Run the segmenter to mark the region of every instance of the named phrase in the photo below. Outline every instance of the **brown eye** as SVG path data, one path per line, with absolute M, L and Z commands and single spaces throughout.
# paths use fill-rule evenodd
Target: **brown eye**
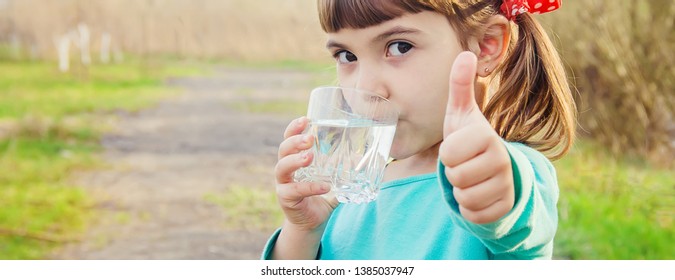
M 357 60 L 357 57 L 352 53 L 348 51 L 341 51 L 337 53 L 336 52 L 335 56 L 339 63 L 347 63 L 352 62 Z
M 394 42 L 388 46 L 388 56 L 401 56 L 410 51 L 413 47 L 410 43 L 404 42 Z

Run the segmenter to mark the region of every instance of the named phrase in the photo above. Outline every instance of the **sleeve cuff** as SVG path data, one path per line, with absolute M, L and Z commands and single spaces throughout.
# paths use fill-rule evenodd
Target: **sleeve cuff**
M 278 228 L 272 235 L 268 240 L 264 248 L 261 256 L 261 260 L 272 260 L 272 256 L 271 256 L 273 248 L 275 247 L 276 243 L 281 232 L 281 228 Z M 316 258 L 317 260 L 321 258 L 322 251 L 322 247 L 320 243 Z
M 269 239 L 266 244 L 263 250 L 263 252 L 261 256 L 261 260 L 271 260 L 271 254 L 274 247 L 281 231 L 281 228 L 278 228 Z

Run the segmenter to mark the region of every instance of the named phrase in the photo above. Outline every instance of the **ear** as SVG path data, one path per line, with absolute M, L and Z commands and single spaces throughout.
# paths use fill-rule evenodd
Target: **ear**
M 487 22 L 476 37 L 470 39 L 470 49 L 477 55 L 478 59 L 477 76 L 484 77 L 488 76 L 500 65 L 504 58 L 510 41 L 511 29 L 510 23 L 503 15 L 496 15 L 489 18 Z

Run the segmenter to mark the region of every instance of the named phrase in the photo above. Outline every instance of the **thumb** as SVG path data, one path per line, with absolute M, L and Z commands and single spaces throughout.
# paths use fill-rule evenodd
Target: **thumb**
M 449 83 L 449 94 L 444 124 L 444 137 L 456 130 L 460 127 L 464 117 L 477 107 L 474 90 L 474 82 L 477 65 L 477 57 L 471 52 L 466 51 L 459 54 L 454 61 L 451 71 Z

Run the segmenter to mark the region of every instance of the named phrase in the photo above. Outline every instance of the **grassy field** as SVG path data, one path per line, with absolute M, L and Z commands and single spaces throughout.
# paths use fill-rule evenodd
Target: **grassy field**
M 559 215 L 559 228 L 556 238 L 555 255 L 560 258 L 581 259 L 675 259 L 675 229 L 673 222 L 675 215 L 675 177 L 671 170 L 652 168 L 641 159 L 617 159 L 610 156 L 604 148 L 583 140 L 568 156 L 555 163 L 557 169 L 560 188 Z
M 76 241 L 90 219 L 95 216 L 94 200 L 68 180 L 73 172 L 100 166 L 95 154 L 100 148 L 98 142 L 99 136 L 106 128 L 110 113 L 122 109 L 132 111 L 150 105 L 160 98 L 177 92 L 162 85 L 162 79 L 167 76 L 192 74 L 191 68 L 154 66 L 153 68 L 143 67 L 137 60 L 121 65 L 97 65 L 76 74 L 65 74 L 57 72 L 55 64 L 42 62 L 0 62 L 0 259 L 35 259 L 44 257 L 50 248 L 64 242 Z

